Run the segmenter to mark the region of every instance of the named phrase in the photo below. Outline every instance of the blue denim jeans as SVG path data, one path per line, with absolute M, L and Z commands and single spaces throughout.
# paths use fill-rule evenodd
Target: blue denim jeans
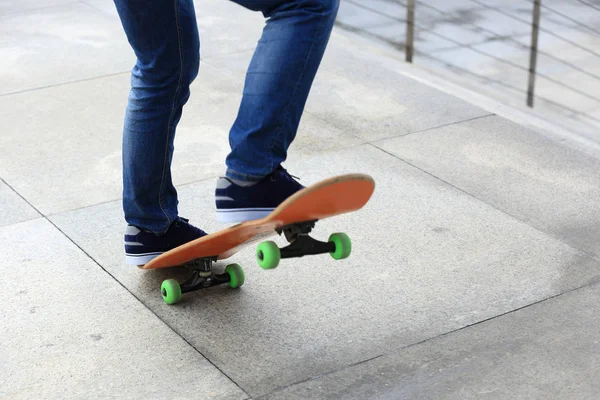
M 198 74 L 200 59 L 200 44 L 193 0 L 114 0 L 120 18 L 128 40 L 138 60 L 131 71 L 131 88 L 124 122 L 123 143 L 123 206 L 126 222 L 158 234 L 163 233 L 178 215 L 177 192 L 171 179 L 171 166 L 176 128 L 182 114 L 182 109 L 190 95 L 189 87 Z M 250 10 L 262 12 L 267 21 L 249 66 L 239 111 L 229 133 L 231 151 L 225 161 L 227 177 L 243 180 L 259 180 L 274 170 L 287 156 L 287 150 L 295 137 L 310 89 L 328 42 L 339 5 L 339 0 L 233 0 Z

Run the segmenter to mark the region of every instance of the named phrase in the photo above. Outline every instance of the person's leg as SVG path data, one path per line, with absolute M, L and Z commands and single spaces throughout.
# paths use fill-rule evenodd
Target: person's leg
M 339 0 L 233 0 L 238 4 L 255 11 L 260 11 L 268 19 L 248 69 L 242 99 L 237 117 L 230 131 L 230 141 L 231 151 L 226 160 L 227 167 L 226 176 L 218 181 L 216 193 L 217 219 L 222 222 L 239 222 L 263 217 L 288 197 L 303 188 L 280 166 L 287 157 L 287 152 L 295 137 L 311 87 L 327 46 L 339 6 Z
M 178 245 L 182 241 L 188 241 L 204 233 L 178 217 L 178 207 L 177 193 L 171 178 L 171 166 L 175 131 L 182 114 L 182 109 L 190 94 L 189 86 L 197 75 L 199 67 L 199 40 L 193 0 L 114 0 L 120 18 L 128 40 L 137 58 L 131 73 L 131 88 L 125 117 L 123 133 L 123 207 L 125 219 L 129 225 L 125 234 L 127 262 L 142 264 L 164 250 L 166 243 Z
M 286 159 L 288 149 L 295 137 L 312 84 L 327 46 L 339 6 L 339 0 L 233 0 L 237 3 L 249 9 L 262 12 L 267 21 L 247 72 L 243 96 L 237 117 L 230 131 L 231 152 L 227 158 L 227 177 L 243 180 L 258 180 L 269 174 Z
M 199 66 L 199 40 L 193 0 L 114 0 L 128 40 L 138 59 L 131 73 L 131 88 L 125 118 L 123 134 L 123 209 L 128 223 L 156 233 L 164 233 L 177 216 L 177 192 L 173 185 L 170 170 L 173 153 L 173 144 L 176 127 L 182 114 L 182 108 L 190 96 L 189 86 L 197 75 Z

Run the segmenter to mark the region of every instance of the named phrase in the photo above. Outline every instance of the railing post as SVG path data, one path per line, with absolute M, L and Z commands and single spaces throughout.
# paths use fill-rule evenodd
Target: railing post
M 407 14 L 406 37 L 405 49 L 406 57 L 406 61 L 412 64 L 413 53 L 414 31 L 414 18 L 415 4 L 415 0 L 408 0 L 407 5 Z
M 534 85 L 535 81 L 536 67 L 538 44 L 538 36 L 539 30 L 540 16 L 541 0 L 534 0 L 533 17 L 532 28 L 531 45 L 530 54 L 529 77 L 527 97 L 527 104 L 529 107 L 533 107 L 534 97 Z

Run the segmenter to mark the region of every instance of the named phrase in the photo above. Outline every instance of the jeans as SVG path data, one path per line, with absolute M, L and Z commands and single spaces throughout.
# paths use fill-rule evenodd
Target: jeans
M 190 85 L 197 76 L 200 62 L 200 44 L 193 0 L 114 0 L 124 30 L 137 59 L 131 73 L 131 86 L 123 129 L 123 210 L 128 224 L 162 235 L 178 216 L 177 192 L 172 182 L 171 167 L 175 131 L 182 114 L 182 109 L 190 95 Z M 227 177 L 249 181 L 259 180 L 273 171 L 287 156 L 287 150 L 295 137 L 310 89 L 328 43 L 339 5 L 339 0 L 233 0 L 250 10 L 262 12 L 267 21 L 247 72 L 242 99 L 238 113 L 229 133 L 231 151 L 225 159 Z

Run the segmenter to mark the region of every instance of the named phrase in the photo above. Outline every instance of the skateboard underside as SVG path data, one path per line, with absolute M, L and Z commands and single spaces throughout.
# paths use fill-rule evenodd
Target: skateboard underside
M 333 233 L 326 242 L 317 240 L 309 235 L 319 220 L 360 209 L 368 202 L 374 190 L 374 182 L 370 176 L 359 174 L 353 174 L 331 178 L 304 189 L 289 198 L 262 220 L 245 222 L 222 230 L 183 245 L 156 258 L 140 268 L 151 269 L 184 266 L 192 271 L 190 278 L 180 285 L 174 278 L 164 281 L 161 287 L 162 298 L 169 304 L 177 303 L 185 293 L 218 285 L 225 284 L 233 288 L 241 287 L 244 282 L 244 272 L 238 264 L 229 264 L 223 274 L 215 274 L 211 266 L 218 260 L 229 258 L 244 247 L 276 234 L 283 235 L 289 244 L 280 249 L 274 241 L 264 241 L 257 246 L 255 254 L 258 265 L 264 269 L 276 268 L 281 259 L 329 253 L 335 259 L 343 259 L 349 257 L 352 247 L 348 235 L 341 233 Z
M 302 257 L 309 255 L 329 254 L 335 259 L 345 259 L 351 254 L 351 241 L 345 233 L 333 233 L 327 242 L 317 240 L 308 235 L 317 221 L 310 221 L 290 225 L 283 228 L 277 232 L 284 235 L 289 244 L 280 249 L 274 241 L 266 241 L 259 244 L 256 250 L 256 262 L 264 269 L 272 269 L 278 266 L 280 259 Z M 161 295 L 167 304 L 176 304 L 181 298 L 182 294 L 219 285 L 226 284 L 232 288 L 238 288 L 244 284 L 244 273 L 242 267 L 238 264 L 228 264 L 223 274 L 216 274 L 212 268 L 219 256 L 196 258 L 181 265 L 191 270 L 191 276 L 181 284 L 173 279 L 165 280 L 161 286 Z

